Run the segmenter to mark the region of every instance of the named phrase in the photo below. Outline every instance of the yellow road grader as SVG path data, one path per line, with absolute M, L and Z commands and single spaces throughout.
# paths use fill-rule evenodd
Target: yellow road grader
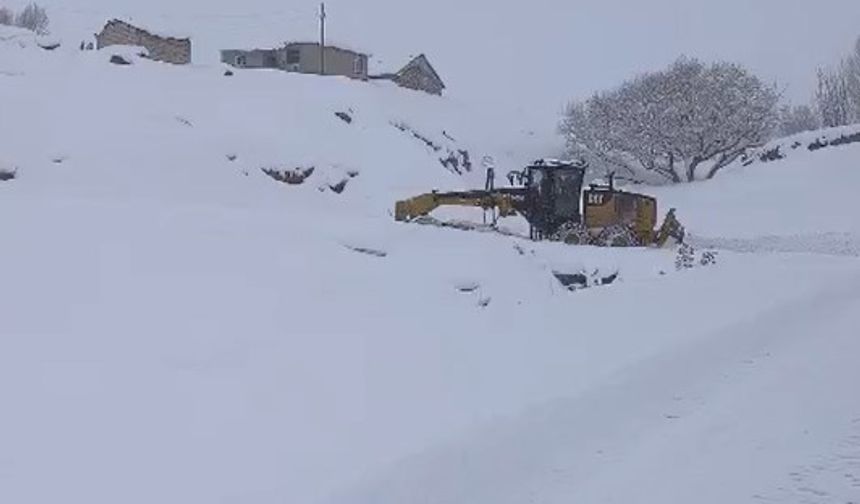
M 661 226 L 655 230 L 658 216 L 657 200 L 650 196 L 620 190 L 615 187 L 614 177 L 610 175 L 608 184 L 593 184 L 583 191 L 586 163 L 539 161 L 521 171 L 508 174 L 512 187 L 495 189 L 489 181 L 486 189 L 458 192 L 433 192 L 395 203 L 395 220 L 402 222 L 415 221 L 427 217 L 435 209 L 445 206 L 473 207 L 496 211 L 502 218 L 520 214 L 530 223 L 530 239 L 559 241 L 574 245 L 590 245 L 616 247 L 655 246 L 661 247 L 672 241 L 682 243 L 686 232 L 675 215 L 675 209 L 670 210 Z

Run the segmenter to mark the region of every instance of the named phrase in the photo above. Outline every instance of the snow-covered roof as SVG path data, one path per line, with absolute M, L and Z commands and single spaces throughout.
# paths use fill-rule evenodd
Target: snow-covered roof
M 371 53 L 355 46 L 341 41 L 330 40 L 326 40 L 326 47 L 363 55 L 370 55 Z M 319 41 L 312 41 L 294 40 L 285 42 L 284 45 L 288 46 L 293 45 L 319 45 Z
M 182 41 L 186 41 L 190 40 L 190 37 L 166 32 L 162 30 L 157 31 L 153 31 L 136 24 L 132 21 L 115 18 L 108 21 L 105 25 L 104 29 L 113 24 L 122 24 L 150 35 L 165 39 L 169 39 Z
M 443 89 L 446 88 L 444 82 L 430 63 L 425 54 L 421 54 L 414 58 L 401 69 L 398 71 L 398 75 L 402 74 L 412 68 L 417 67 L 421 69 L 426 73 L 432 76 L 440 85 Z
M 269 52 L 291 46 L 304 46 L 308 45 L 313 46 L 319 46 L 319 42 L 307 41 L 288 41 L 273 45 L 272 47 L 264 48 L 257 47 L 250 49 L 246 47 L 242 48 L 236 48 L 222 49 L 222 51 L 235 51 L 251 53 L 252 52 Z M 362 55 L 369 56 L 369 53 L 348 45 L 335 42 L 327 42 L 325 47 L 337 50 L 353 53 L 357 55 Z

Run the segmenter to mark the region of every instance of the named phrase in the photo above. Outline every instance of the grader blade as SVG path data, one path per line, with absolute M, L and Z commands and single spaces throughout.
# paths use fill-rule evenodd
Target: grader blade
M 668 213 L 662 225 L 656 234 L 654 244 L 658 247 L 663 247 L 669 245 L 675 245 L 684 243 L 686 232 L 684 227 L 676 217 L 676 211 L 673 207 Z

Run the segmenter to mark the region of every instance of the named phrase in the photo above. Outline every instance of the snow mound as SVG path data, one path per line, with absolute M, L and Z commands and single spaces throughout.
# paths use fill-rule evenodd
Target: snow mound
M 687 187 L 662 187 L 649 190 L 659 198 L 662 207 L 677 207 L 679 217 L 692 235 L 726 243 L 725 239 L 751 239 L 783 242 L 775 248 L 798 251 L 800 241 L 808 244 L 808 250 L 852 250 L 838 245 L 831 237 L 843 234 L 860 235 L 860 222 L 855 218 L 856 204 L 856 187 L 860 186 L 860 174 L 856 162 L 860 153 L 860 143 L 851 141 L 854 137 L 860 140 L 860 127 L 856 126 L 808 133 L 774 141 L 760 152 L 781 152 L 781 157 L 768 161 L 757 160 L 744 166 L 740 163 L 727 168 L 711 181 L 691 184 Z M 807 237 L 799 241 L 798 236 Z

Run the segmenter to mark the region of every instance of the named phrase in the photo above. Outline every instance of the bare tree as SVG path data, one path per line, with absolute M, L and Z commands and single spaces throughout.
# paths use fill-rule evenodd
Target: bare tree
M 818 117 L 811 107 L 807 105 L 794 106 L 786 105 L 780 109 L 779 128 L 781 136 L 788 136 L 807 131 L 812 131 L 820 128 Z
M 49 20 L 45 9 L 34 3 L 31 3 L 22 11 L 16 16 L 15 23 L 18 26 L 35 32 L 39 34 L 45 34 L 48 32 Z
M 853 107 L 847 74 L 844 65 L 836 70 L 828 70 L 820 69 L 818 75 L 818 87 L 815 99 L 818 114 L 824 127 L 835 127 L 850 124 L 854 119 Z
M 664 71 L 647 74 L 625 83 L 617 89 L 599 94 L 584 102 L 571 105 L 561 125 L 561 130 L 567 140 L 570 155 L 584 157 L 599 169 L 622 169 L 638 179 L 656 178 L 674 183 L 714 177 L 720 170 L 737 159 L 745 152 L 766 142 L 777 123 L 776 105 L 778 98 L 774 88 L 766 85 L 739 65 L 728 63 L 706 65 L 695 59 L 683 58 Z
M 14 23 L 14 13 L 9 9 L 5 7 L 0 7 L 0 25 L 4 25 L 9 26 Z
M 842 64 L 841 70 L 844 76 L 848 92 L 848 97 L 851 103 L 852 112 L 854 121 L 860 120 L 860 37 L 855 44 L 853 52 L 846 58 Z

